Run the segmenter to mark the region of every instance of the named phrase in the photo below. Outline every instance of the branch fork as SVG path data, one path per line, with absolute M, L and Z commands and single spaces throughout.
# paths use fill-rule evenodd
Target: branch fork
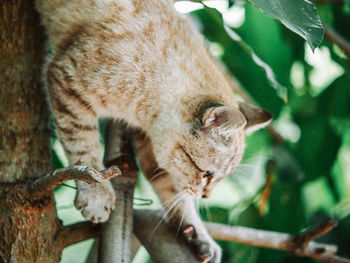
M 311 241 L 324 234 L 328 232 L 332 229 L 337 225 L 337 221 L 335 219 L 331 218 L 330 218 L 315 227 L 313 227 L 299 234 L 292 236 L 290 240 L 286 243 L 288 248 L 292 253 L 299 254 L 303 254 L 308 246 L 311 242 Z M 317 246 L 313 249 L 315 253 L 319 253 L 321 254 L 325 252 L 326 252 L 326 249 L 322 247 L 317 247 Z M 328 251 L 329 252 L 336 253 L 337 250 L 335 246 L 334 251 Z

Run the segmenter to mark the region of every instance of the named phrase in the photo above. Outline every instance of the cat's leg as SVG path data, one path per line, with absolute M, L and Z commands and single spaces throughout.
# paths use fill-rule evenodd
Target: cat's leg
M 193 248 L 195 253 L 203 262 L 220 263 L 221 257 L 221 248 L 219 247 L 208 233 L 202 221 L 199 216 L 197 209 L 194 204 L 194 200 L 188 196 L 181 197 L 181 192 L 178 198 L 176 197 L 179 193 L 174 190 L 172 183 L 167 185 L 166 183 L 172 181 L 169 175 L 166 174 L 158 180 L 155 178 L 152 184 L 161 200 L 164 203 L 165 211 L 171 208 L 173 204 L 177 204 L 168 212 L 167 221 L 176 230 L 178 234 L 182 235 Z M 169 202 L 168 200 L 173 200 Z
M 136 153 L 140 163 L 143 172 L 153 186 L 164 205 L 165 210 L 168 212 L 167 217 L 167 222 L 181 235 L 190 243 L 198 257 L 204 262 L 219 263 L 221 258 L 221 249 L 208 233 L 198 214 L 192 198 L 176 191 L 170 175 L 166 171 L 159 168 L 152 151 L 152 146 L 147 136 L 140 134 L 136 134 L 133 139 Z
M 81 161 L 83 165 L 89 166 L 98 170 L 103 170 L 101 148 L 99 141 L 98 121 L 96 111 L 83 95 L 75 87 L 68 70 L 64 66 L 52 61 L 47 71 L 47 82 L 49 93 L 49 97 L 53 112 L 57 132 L 59 138 L 62 143 L 70 163 L 71 164 Z M 115 194 L 110 181 L 103 182 L 95 185 L 90 185 L 84 182 L 77 181 L 77 193 L 75 201 L 76 208 L 80 210 L 85 218 L 95 223 L 102 222 L 107 220 L 112 209 L 114 209 L 115 198 Z

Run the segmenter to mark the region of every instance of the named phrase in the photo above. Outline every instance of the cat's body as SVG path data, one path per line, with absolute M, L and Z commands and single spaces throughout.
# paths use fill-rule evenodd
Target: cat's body
M 171 0 L 37 0 L 37 7 L 47 30 L 54 55 L 47 65 L 45 76 L 58 134 L 71 163 L 81 160 L 87 165 L 99 169 L 103 168 L 97 123 L 98 117 L 109 117 L 126 120 L 129 125 L 142 129 L 148 136 L 135 139 L 142 167 L 147 177 L 152 178 L 160 172 L 164 171 L 151 181 L 163 202 L 184 191 L 186 197 L 178 203 L 175 224 L 180 222 L 183 213 L 188 213 L 183 222 L 195 225 L 200 239 L 207 240 L 210 244 L 211 258 L 219 259 L 220 250 L 211 239 L 202 225 L 188 196 L 206 197 L 219 180 L 233 172 L 241 158 L 244 150 L 244 135 L 246 127 L 269 122 L 270 116 L 264 111 L 260 111 L 260 117 L 254 116 L 255 109 L 239 105 L 226 78 L 206 49 L 203 39 L 192 26 L 188 20 L 175 12 Z M 76 200 L 76 206 L 81 209 L 85 217 L 95 222 L 105 221 L 114 205 L 114 192 L 109 182 L 92 187 L 78 182 L 78 194 Z

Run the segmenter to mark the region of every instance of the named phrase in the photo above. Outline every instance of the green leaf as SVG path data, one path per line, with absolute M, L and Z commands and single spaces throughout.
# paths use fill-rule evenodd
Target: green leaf
M 323 27 L 316 9 L 315 5 L 311 1 L 305 0 L 250 0 L 256 7 L 269 16 L 275 19 L 279 20 L 288 28 L 299 35 L 307 41 L 311 48 L 313 50 L 320 45 L 323 37 Z
M 271 67 L 260 58 L 254 51 L 238 34 L 234 32 L 231 28 L 224 24 L 221 13 L 216 10 L 217 9 L 206 7 L 208 6 L 204 5 L 206 11 L 218 24 L 222 26 L 227 35 L 240 46 L 243 51 L 250 55 L 255 64 L 259 66 L 263 70 L 270 85 L 276 90 L 279 97 L 285 102 L 287 102 L 287 88 L 278 82 L 275 76 L 275 74 Z
M 305 173 L 305 180 L 310 181 L 322 176 L 329 176 L 331 173 L 331 169 L 336 159 L 341 143 L 341 138 L 330 125 L 327 116 L 315 115 L 302 119 L 299 125 L 302 130 L 300 140 L 294 154 L 299 161 Z
M 320 94 L 318 104 L 319 112 L 321 112 L 325 115 L 329 115 L 335 117 L 341 118 L 345 120 L 350 118 L 350 88 L 349 90 L 350 83 L 350 79 L 347 75 L 343 75 L 343 76 L 337 79 L 324 91 Z
M 239 44 L 252 58 L 255 63 L 264 70 L 265 73 L 270 85 L 271 86 L 276 90 L 279 97 L 286 103 L 287 103 L 287 88 L 280 84 L 277 80 L 275 76 L 275 74 L 271 67 L 266 63 L 259 57 L 257 55 L 251 47 L 245 42 L 231 29 L 227 26 L 225 25 L 224 27 L 229 36 Z

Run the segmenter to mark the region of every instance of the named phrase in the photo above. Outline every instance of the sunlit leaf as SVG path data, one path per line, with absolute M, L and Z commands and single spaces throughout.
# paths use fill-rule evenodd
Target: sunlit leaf
M 224 26 L 224 27 L 229 36 L 234 40 L 238 42 L 243 49 L 249 54 L 250 54 L 254 62 L 263 69 L 270 84 L 274 89 L 276 89 L 277 93 L 281 99 L 282 98 L 287 104 L 287 88 L 280 84 L 277 80 L 274 72 L 270 66 L 257 56 L 253 49 L 236 34 L 232 29 L 225 25 Z
M 276 90 L 279 97 L 285 102 L 287 102 L 287 88 L 278 82 L 275 76 L 275 74 L 271 67 L 260 58 L 254 51 L 242 38 L 223 22 L 222 15 L 216 9 L 205 6 L 205 10 L 214 18 L 221 23 L 228 36 L 234 41 L 238 43 L 238 44 L 245 52 L 249 54 L 256 65 L 263 69 L 266 75 L 267 80 L 268 80 L 270 85 Z
M 285 26 L 305 39 L 313 50 L 320 45 L 323 37 L 323 27 L 318 14 L 315 5 L 311 1 L 307 0 L 250 0 L 253 4 L 263 12 L 272 18 L 280 20 Z

